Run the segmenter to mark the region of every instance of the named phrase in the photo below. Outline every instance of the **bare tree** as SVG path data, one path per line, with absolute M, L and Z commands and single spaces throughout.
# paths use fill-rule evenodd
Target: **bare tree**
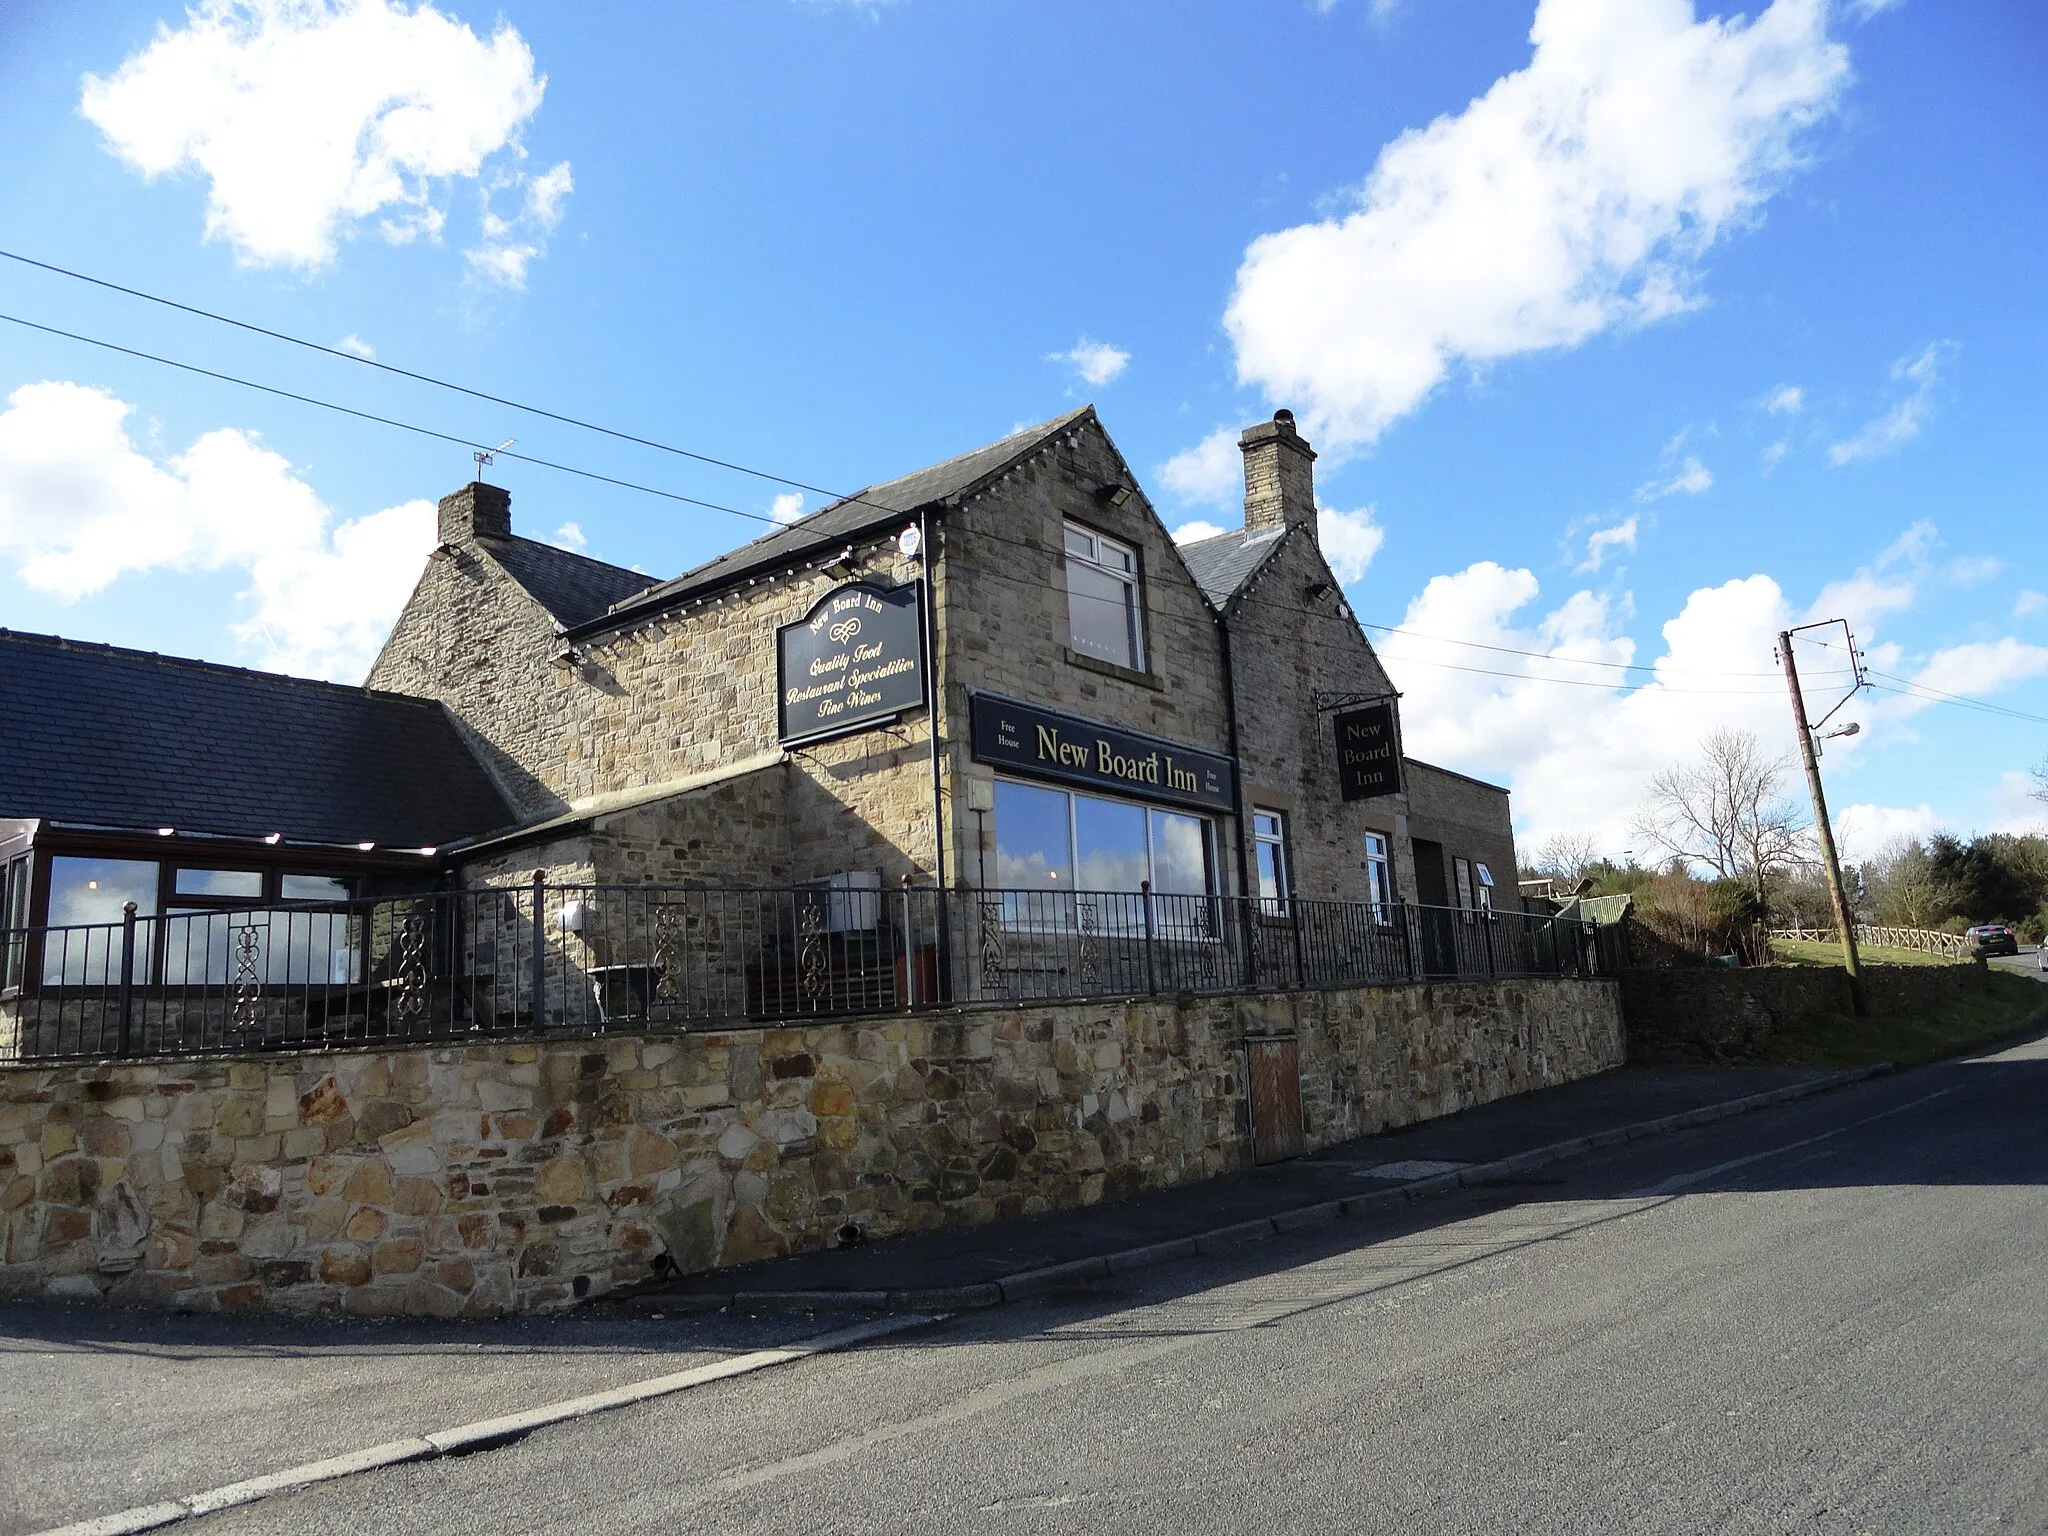
M 1686 865 L 1703 865 L 1722 878 L 1742 877 L 1763 900 L 1767 881 L 1775 874 L 1799 867 L 1812 859 L 1810 827 L 1797 802 L 1782 793 L 1789 769 L 1785 759 L 1767 757 L 1753 732 L 1721 728 L 1703 739 L 1697 761 L 1665 769 L 1652 779 L 1648 798 L 1631 823 L 1638 837 Z
M 1564 833 L 1552 836 L 1537 851 L 1534 868 L 1536 873 L 1569 883 L 1575 883 L 1601 861 L 1598 844 L 1589 834 Z

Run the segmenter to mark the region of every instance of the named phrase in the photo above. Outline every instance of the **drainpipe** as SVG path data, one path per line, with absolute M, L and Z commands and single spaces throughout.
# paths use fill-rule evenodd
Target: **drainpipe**
M 934 875 L 937 894 L 936 935 L 941 961 L 939 982 L 943 999 L 951 990 L 951 955 L 945 855 L 943 781 L 941 750 L 941 718 L 944 695 L 941 682 L 936 630 L 935 570 L 936 553 L 932 540 L 929 504 L 919 510 L 920 555 L 922 563 L 924 634 L 928 680 L 927 695 L 930 773 L 934 819 Z
M 1248 924 L 1256 920 L 1252 908 L 1245 853 L 1245 824 L 1238 715 L 1230 634 L 1225 613 L 1219 611 L 1215 619 L 1219 639 L 1226 707 L 1227 741 L 1233 767 L 1232 788 L 1232 812 L 1236 825 L 1233 841 L 1240 907 Z M 1247 945 L 1247 959 L 1252 953 Z

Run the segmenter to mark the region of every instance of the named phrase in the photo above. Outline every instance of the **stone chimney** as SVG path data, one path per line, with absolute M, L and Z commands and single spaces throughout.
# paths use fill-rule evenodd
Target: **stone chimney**
M 466 543 L 478 536 L 511 537 L 509 492 L 505 489 L 480 482 L 473 482 L 439 500 L 438 507 L 438 538 L 442 545 Z
M 1245 479 L 1245 527 L 1248 534 L 1295 524 L 1307 526 L 1314 533 L 1315 503 L 1312 466 L 1317 456 L 1306 440 L 1298 435 L 1291 410 L 1277 410 L 1272 420 L 1243 430 L 1240 437 Z

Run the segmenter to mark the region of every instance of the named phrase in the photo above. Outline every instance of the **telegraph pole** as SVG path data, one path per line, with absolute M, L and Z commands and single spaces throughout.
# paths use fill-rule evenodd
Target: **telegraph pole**
M 1792 648 L 1792 629 L 1780 633 L 1778 645 L 1790 697 L 1800 754 L 1810 792 L 1824 867 L 1855 1015 L 1868 1015 L 1851 913 L 1848 906 L 1837 851 L 1828 814 L 1814 745 L 1813 726 L 1809 723 Z M 1853 637 L 1849 640 L 1852 668 L 1855 656 Z

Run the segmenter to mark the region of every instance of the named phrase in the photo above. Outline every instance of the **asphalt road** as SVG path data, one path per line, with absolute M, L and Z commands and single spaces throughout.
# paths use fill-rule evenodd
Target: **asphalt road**
M 1689 1531 L 1912 1532 L 2048 1529 L 2048 1045 L 2038 1042 L 1978 1062 L 1934 1067 L 1544 1170 L 1545 1178 L 1410 1207 L 1401 1223 L 1335 1225 L 1035 1305 L 970 1314 L 895 1338 L 541 1432 L 502 1449 L 386 1470 L 194 1522 L 192 1532 L 790 1532 Z M 96 1452 L 112 1461 L 132 1452 L 113 1425 Z

